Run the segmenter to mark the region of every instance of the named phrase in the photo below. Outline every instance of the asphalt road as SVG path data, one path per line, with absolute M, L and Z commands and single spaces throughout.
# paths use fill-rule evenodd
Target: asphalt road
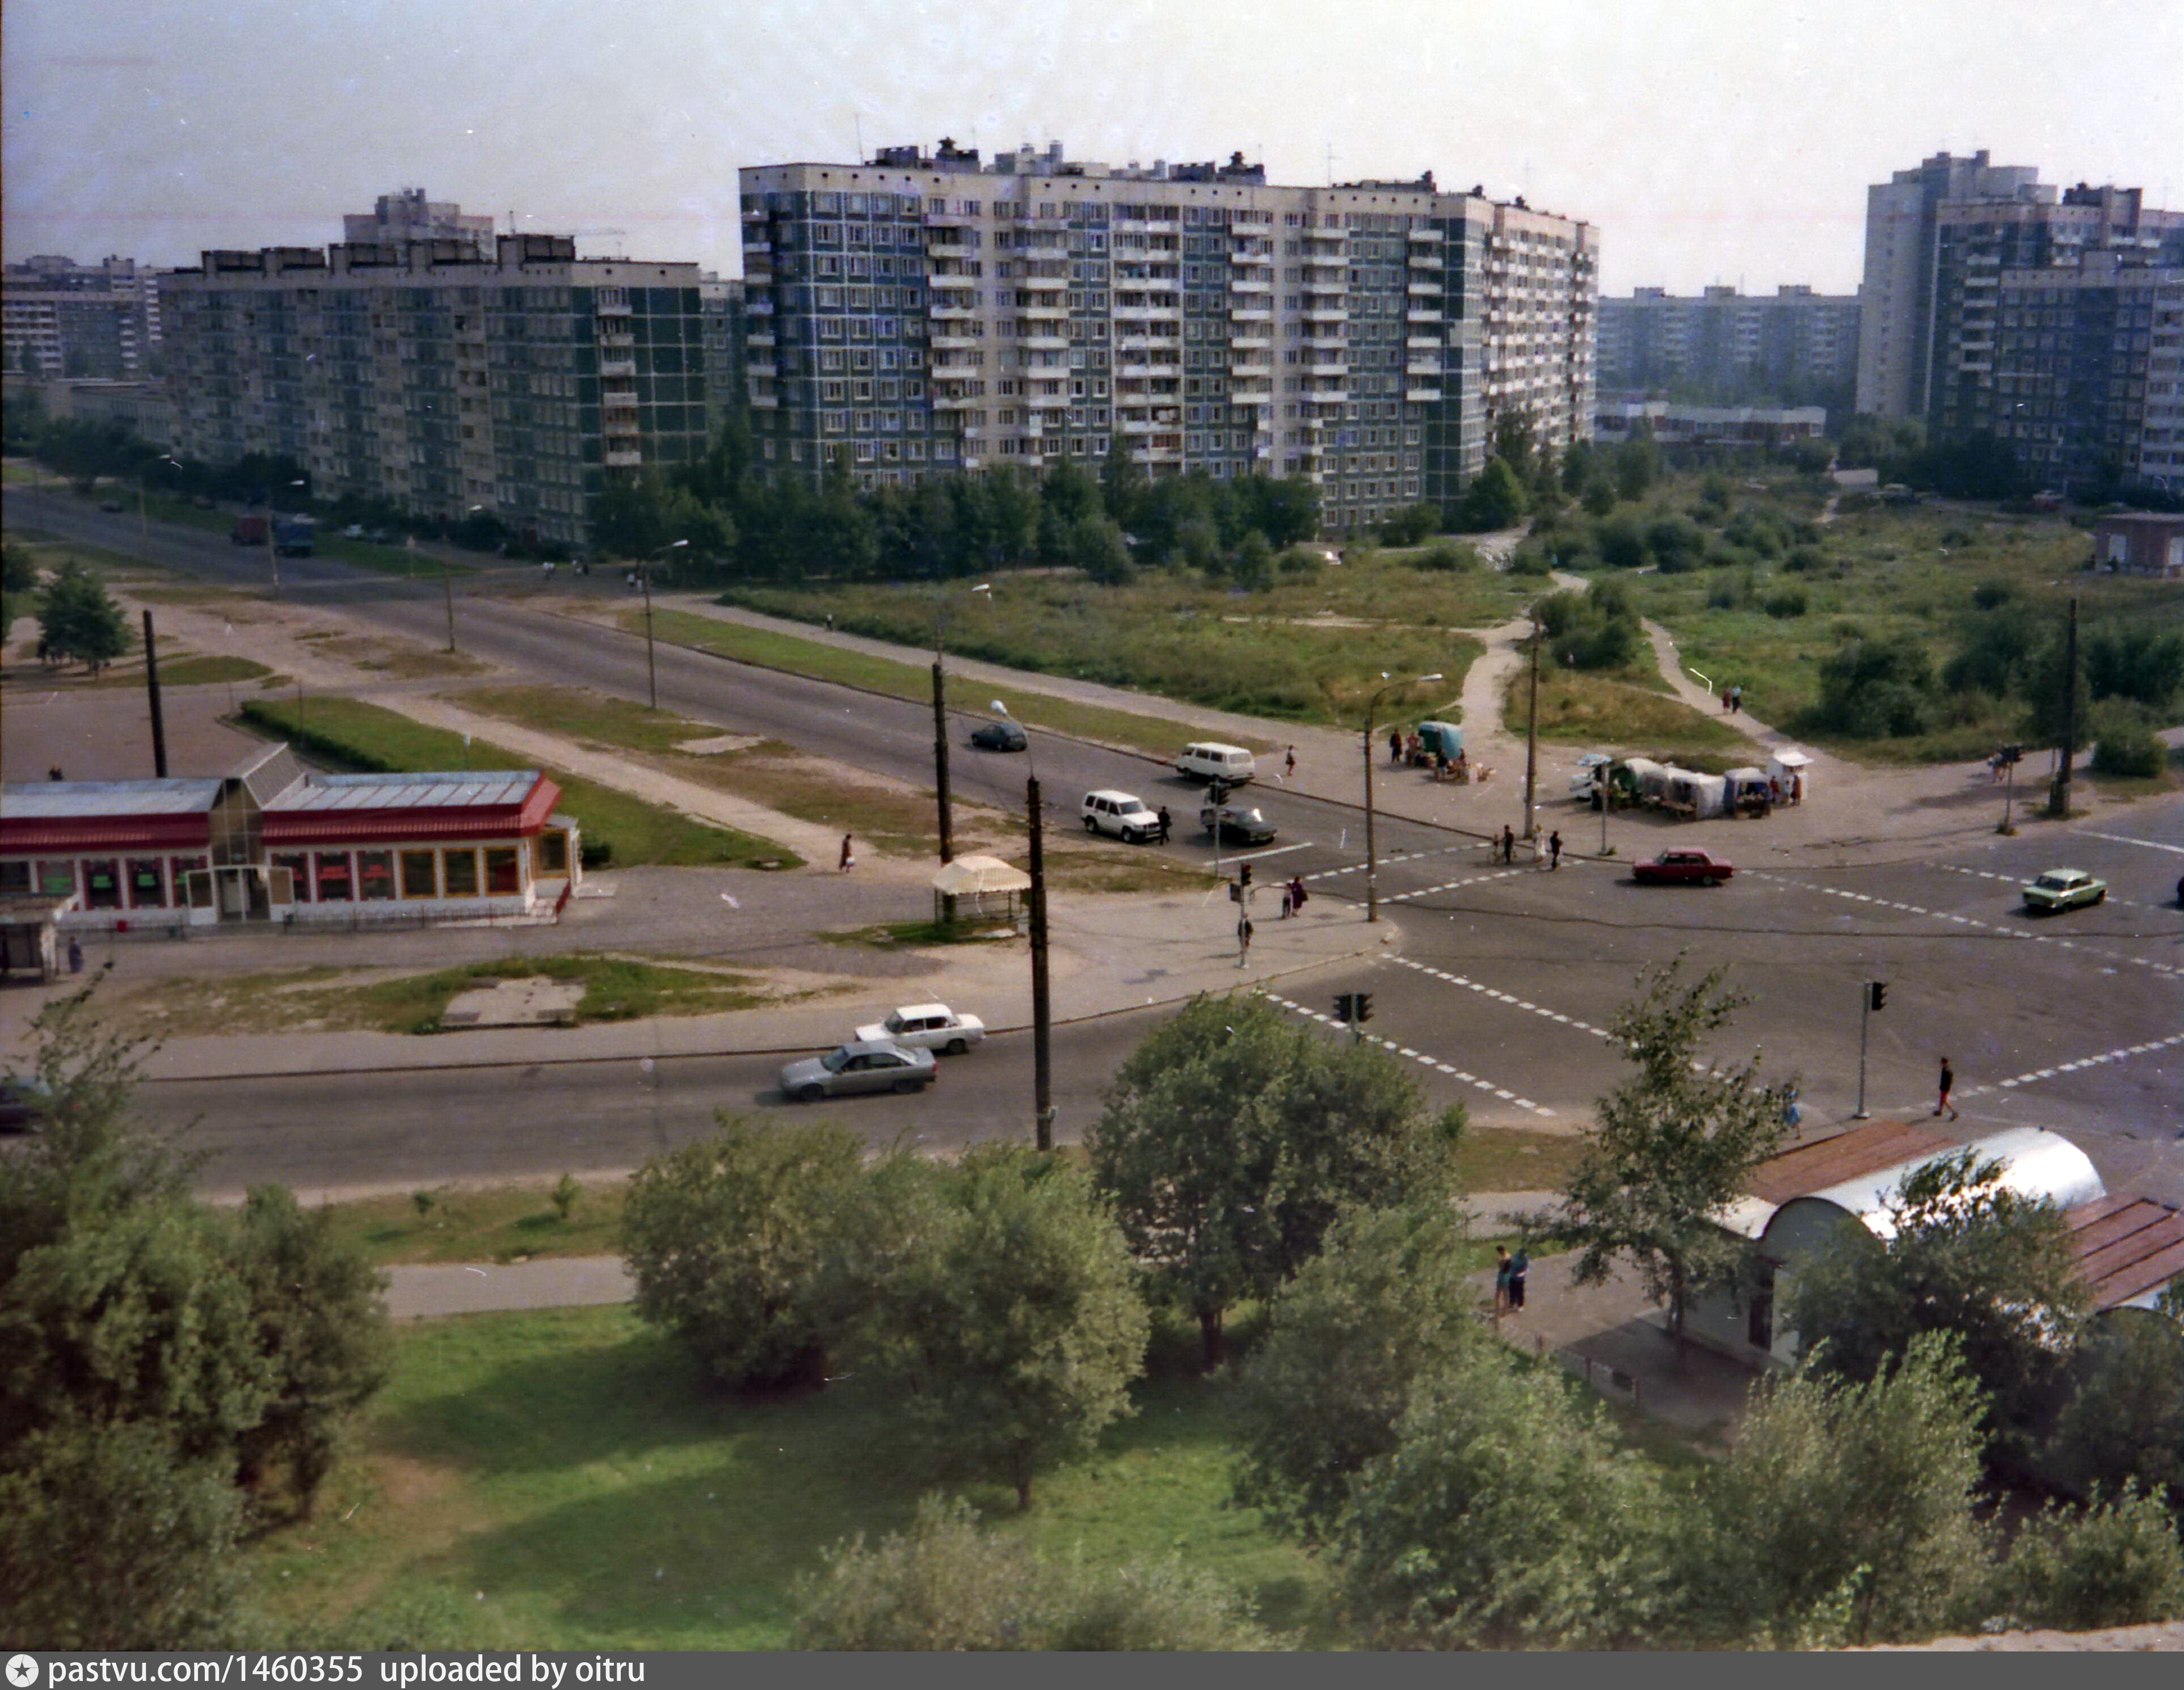
M 1685 953 L 1693 969 L 1720 963 L 1749 1002 L 1719 1055 L 1763 1051 L 1766 1073 L 1797 1072 L 1810 1115 L 1841 1120 L 1857 1105 L 1862 982 L 1888 981 L 1889 1003 L 1868 1026 L 1867 1104 L 1874 1114 L 1926 1113 L 1940 1058 L 1953 1059 L 1966 1131 L 2050 1126 L 2082 1143 L 2113 1186 L 2184 1203 L 2184 916 L 2175 898 L 2184 862 L 2184 803 L 2171 798 L 2061 831 L 2046 826 L 1930 861 L 1833 870 L 1744 872 L 1723 888 L 1637 887 L 1622 867 L 1568 862 L 1559 872 L 1499 870 L 1474 841 L 1411 822 L 1385 828 L 1380 891 L 1406 936 L 1400 959 L 1334 969 L 1282 990 L 1300 1015 L 1326 1013 L 1337 990 L 1371 990 L 1374 1023 L 1438 1102 L 1463 1100 L 1480 1123 L 1568 1130 L 1628 1071 L 1603 1031 L 1642 968 Z M 632 1063 L 148 1087 L 153 1120 L 193 1128 L 215 1187 L 275 1178 L 309 1189 L 618 1168 L 704 1130 L 716 1108 L 771 1109 L 772 1062 L 696 1059 L 639 1070 Z M 931 764 L 928 710 L 662 646 L 658 655 L 663 706 L 736 731 L 765 733 L 860 768 L 920 780 Z M 458 630 L 465 648 L 510 666 L 629 698 L 644 696 L 642 643 L 496 597 L 491 575 L 460 583 Z M 953 1063 L 927 1095 L 843 1101 L 822 1110 L 884 1140 L 906 1130 L 941 1143 L 1028 1130 L 1029 1044 L 1004 1037 Z M 1303 872 L 1321 896 L 1362 897 L 1359 812 L 1263 786 L 1252 792 L 1284 831 L 1258 878 Z M 1036 755 L 1055 820 L 1068 826 L 1082 790 L 1117 785 L 1184 814 L 1195 795 L 1152 760 L 1039 734 Z M 444 627 L 437 583 L 416 587 L 315 559 L 285 564 L 289 591 L 338 603 L 401 631 L 434 640 Z M 1157 1019 L 1152 1011 L 1057 1031 L 1056 1086 L 1065 1137 L 1083 1129 L 1117 1061 Z M 262 585 L 267 559 L 210 535 L 154 529 L 153 560 L 211 579 Z M 2066 861 L 2110 881 L 2108 904 L 2049 919 L 2025 915 L 2014 892 L 2020 879 Z M 14 492 L 8 519 L 135 553 L 136 520 Z M 1028 759 L 963 751 L 954 760 L 959 796 L 1018 804 Z M 1618 819 L 1614 832 L 1624 853 L 1657 849 L 1674 831 Z M 1594 822 L 1548 793 L 1544 813 L 1577 843 L 1592 842 Z M 1178 848 L 1210 858 L 1191 832 Z

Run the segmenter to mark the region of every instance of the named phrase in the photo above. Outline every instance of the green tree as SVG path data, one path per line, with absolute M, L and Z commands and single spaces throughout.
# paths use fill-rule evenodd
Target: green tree
M 762 1388 L 822 1379 L 837 1327 L 819 1301 L 844 1205 L 852 1203 L 863 1171 L 861 1142 L 846 1129 L 827 1125 L 759 1128 L 738 1117 L 723 1115 L 714 1135 L 647 1162 L 631 1180 L 622 1223 L 623 1252 L 635 1282 L 639 1317 L 676 1333 L 714 1377 L 733 1388 Z
M 1127 1387 L 1142 1370 L 1149 1323 L 1133 1262 L 1111 1215 L 1082 1173 L 1050 1157 L 1017 1148 L 985 1147 L 968 1152 L 952 1167 L 928 1166 L 948 1201 L 935 1226 L 910 1242 L 895 1270 L 874 1286 L 859 1345 L 864 1365 L 891 1382 L 905 1425 L 938 1458 L 1012 1483 L 1020 1508 L 1028 1508 L 1037 1474 L 1088 1448 L 1109 1422 L 1131 1412 Z
M 2084 1487 L 2116 1490 L 2134 1482 L 2148 1492 L 2166 1493 L 2175 1504 L 2184 1508 L 2184 1328 L 2173 1313 L 2146 1315 L 2126 1312 L 2098 1323 L 2073 1359 L 2073 1390 L 2059 1419 L 2054 1440 L 2059 1463 L 2065 1475 Z M 2182 1299 L 2174 1286 L 2166 1295 L 2173 1303 Z
M 1677 1520 L 1653 1465 L 1618 1449 L 1610 1431 L 1577 1409 L 1560 1370 L 1532 1365 L 1498 1343 L 1468 1345 L 1445 1370 L 1421 1383 L 1391 1448 L 1363 1468 L 1342 1529 L 1346 1592 L 1379 1646 L 1441 1648 L 1474 1647 L 1611 1648 L 1651 1641 L 1674 1606 Z
M 2014 1191 L 2003 1182 L 2004 1165 L 1967 1150 L 1938 1159 L 1910 1173 L 1886 1205 L 1890 1237 L 1883 1240 L 1863 1226 L 1845 1226 L 1837 1242 L 1800 1269 L 1788 1301 L 1791 1322 L 1806 1344 L 1821 1346 L 1819 1367 L 1858 1380 L 1870 1379 L 1906 1354 L 1919 1335 L 1943 1331 L 1957 1342 L 1968 1371 L 1990 1400 L 1998 1437 L 2020 1437 L 2046 1417 L 2089 1311 L 2089 1295 L 2078 1273 L 2064 1215 L 2056 1204 Z
M 238 1220 L 232 1270 L 247 1286 L 256 1319 L 259 1346 L 271 1365 L 275 1392 L 262 1416 L 239 1440 L 241 1477 L 255 1487 L 276 1462 L 284 1465 L 292 1496 L 307 1515 L 320 1484 L 332 1469 L 351 1417 L 384 1383 L 391 1370 L 392 1352 L 382 1296 L 385 1281 L 359 1248 L 339 1238 L 326 1210 L 304 1212 L 285 1187 L 262 1187 L 251 1190 Z
M 1270 477 L 1254 475 L 1232 483 L 1242 509 L 1245 520 L 1261 532 L 1277 550 L 1309 540 L 1318 531 L 1320 510 L 1318 487 L 1304 477 Z
M 1458 505 L 1459 525 L 1467 531 L 1495 531 L 1514 527 L 1523 520 L 1527 506 L 1522 481 L 1508 464 L 1498 457 L 1490 458 L 1481 472 L 1466 489 Z
M 1273 1304 L 1269 1329 L 1247 1365 L 1238 1404 L 1236 1501 L 1257 1509 L 1276 1526 L 1317 1544 L 1330 1538 L 1348 1503 L 1356 1475 L 1370 1461 L 1395 1449 L 1397 1427 L 1419 1379 L 1434 1374 L 1480 1338 L 1474 1315 L 1480 1298 L 1465 1274 L 1465 1226 L 1458 1213 L 1445 1204 L 1412 1209 L 1362 1210 L 1347 1213 L 1330 1229 L 1322 1254 L 1306 1264 Z
M 1099 474 L 1101 494 L 1107 518 L 1125 533 L 1131 531 L 1141 514 L 1140 508 L 1149 486 L 1145 470 L 1132 455 L 1127 436 L 1117 431 L 1113 436 Z
M 2001 1576 L 2012 1622 L 2024 1626 L 2080 1632 L 2151 1624 L 2184 1617 L 2184 1548 L 2180 1548 L 2176 1522 L 2159 1499 L 2133 1487 L 2081 1511 L 2051 1505 L 2020 1531 Z
M 2079 748 L 2089 737 L 2092 693 L 2081 650 L 2075 667 L 2068 636 L 2059 630 L 2042 643 L 2025 681 L 2024 734 L 2036 743 L 2059 744 L 2067 725 L 2073 726 Z
M 13 1645 L 65 1650 L 209 1648 L 234 1643 L 240 1569 L 234 1548 L 241 1522 L 241 1499 L 219 1460 L 178 1459 L 170 1439 L 152 1425 L 95 1423 L 71 1418 L 0 1447 L 0 1631 Z
M 1784 1136 L 1788 1082 L 1765 1087 L 1758 1079 L 1757 1058 L 1735 1068 L 1697 1059 L 1701 1039 L 1728 1025 L 1745 999 L 1721 990 L 1724 969 L 1717 967 L 1686 989 L 1680 984 L 1680 959 L 1641 976 L 1641 996 L 1619 1010 L 1609 1031 L 1639 1072 L 1599 1102 L 1596 1119 L 1545 1231 L 1580 1253 L 1574 1276 L 1578 1284 L 1603 1283 L 1619 1255 L 1634 1258 L 1650 1295 L 1668 1301 L 1672 1331 L 1680 1343 L 1689 1299 L 1697 1289 L 1733 1278 L 1745 1262 L 1745 1246 L 1713 1218 L 1745 1192 L 1752 1170 L 1775 1149 Z
M 1233 562 L 1233 577 L 1237 586 L 1250 591 L 1262 591 L 1272 583 L 1274 563 L 1273 554 L 1265 536 L 1255 529 L 1245 532 L 1237 548 Z
M 1731 1641 L 1759 1640 L 1781 1646 L 1908 1640 L 1976 1621 L 1991 1575 L 1992 1539 L 1974 1513 L 1980 1478 L 1981 1393 L 1945 1337 L 1920 1336 L 1894 1365 L 1859 1383 L 1810 1367 L 1757 1387 L 1728 1457 L 1708 1477 L 1703 1491 L 1708 1534 L 1694 1546 L 1701 1568 L 1689 1580 L 1705 1626 Z
M 1871 640 L 1854 634 L 1821 661 L 1819 670 L 1819 697 L 1811 715 L 1819 728 L 1861 740 L 1921 733 L 1931 724 L 1935 684 L 1932 664 L 1924 642 L 1908 636 Z
M 1279 1646 L 1251 1621 L 1247 1604 L 1211 1577 L 1173 1562 L 1153 1566 L 1098 1569 L 1042 1561 L 1022 1537 L 981 1530 L 968 1504 L 932 1496 L 921 1501 L 911 1527 L 867 1547 L 862 1537 L 825 1552 L 823 1572 L 800 1578 L 792 1594 L 798 1611 L 791 1645 L 804 1649 L 916 1651 L 1235 1651 Z
M 1134 572 L 1134 565 L 1123 531 L 1112 518 L 1089 514 L 1077 521 L 1070 540 L 1070 559 L 1089 580 L 1099 584 L 1120 584 L 1128 581 Z
M 73 559 L 64 561 L 40 598 L 41 634 L 50 653 L 58 658 L 79 659 L 94 672 L 127 650 L 132 642 L 125 617 L 98 580 Z
M 1447 1194 L 1461 1116 L 1426 1117 L 1415 1082 L 1376 1047 L 1322 1041 L 1292 1026 L 1264 998 L 1198 997 L 1143 1042 L 1122 1065 L 1088 1141 L 1095 1180 L 1111 1199 L 1134 1254 L 1150 1268 L 1157 1294 L 1179 1301 L 1200 1323 L 1206 1366 L 1218 1363 L 1225 1311 L 1240 1298 L 1270 1296 L 1314 1254 L 1339 1212 L 1346 1206 L 1391 1206 Z
M 1641 500 L 1663 474 L 1661 449 L 1649 432 L 1641 432 L 1619 443 L 1613 451 L 1613 473 L 1616 490 L 1624 501 Z

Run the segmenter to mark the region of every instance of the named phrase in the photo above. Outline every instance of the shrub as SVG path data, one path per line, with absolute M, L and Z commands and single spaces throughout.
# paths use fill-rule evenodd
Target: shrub
M 1471 573 L 1480 568 L 1480 559 L 1475 548 L 1467 544 L 1448 540 L 1440 540 L 1429 545 L 1415 562 L 1415 566 L 1421 569 L 1449 573 Z
M 1646 562 L 1646 537 L 1635 520 L 1626 514 L 1606 518 L 1596 525 L 1594 540 L 1603 564 L 1613 569 L 1636 569 Z
M 1764 599 L 1763 607 L 1769 616 L 1779 619 L 1796 618 L 1806 614 L 1809 607 L 1808 596 L 1802 588 L 1782 588 L 1771 592 Z
M 1507 571 L 1513 575 L 1530 578 L 1546 578 L 1552 573 L 1552 559 L 1547 551 L 1535 542 L 1528 540 L 1518 547 L 1510 557 Z
M 1379 530 L 1381 542 L 1390 547 L 1410 547 L 1418 545 L 1439 531 L 1442 524 L 1440 507 L 1429 503 L 1418 503 L 1398 509 L 1384 520 Z
M 2095 719 L 2097 737 L 2091 764 L 2097 772 L 2119 777 L 2148 778 L 2160 775 L 2168 757 L 2167 748 L 2148 725 L 2136 715 L 2111 707 L 2103 709 Z
M 2016 591 L 2014 584 L 2004 579 L 1990 579 L 1978 583 L 1972 591 L 1972 602 L 1975 607 L 1983 610 L 1992 610 L 2014 597 Z
M 2167 1316 L 2127 1315 L 2101 1325 L 2075 1359 L 2075 1389 L 2058 1422 L 2053 1447 L 2064 1476 L 2089 1491 L 2137 1484 L 2150 1491 L 2165 1490 L 2184 1503 L 2184 1329 Z
M 1280 574 L 1289 576 L 1303 576 L 1315 574 L 1323 566 L 1324 558 L 1321 553 L 1309 546 L 1298 545 L 1286 548 L 1277 556 L 1276 565 Z
M 2011 1616 L 2024 1626 L 2080 1632 L 2173 1621 L 2184 1612 L 2184 1557 L 2172 1519 L 2158 1498 L 2132 1487 L 2079 1514 L 2052 1507 L 2022 1531 L 2000 1577 Z
M 1783 566 L 1788 571 L 1797 573 L 1809 573 L 1820 570 L 1825 564 L 1825 554 L 1819 546 L 1807 544 L 1796 547 L 1788 554 Z
M 1852 738 L 1873 739 L 1921 733 L 1930 725 L 1935 677 L 1924 645 L 1908 637 L 1886 640 L 1851 640 L 1823 659 L 1819 666 L 1819 697 L 1813 714 L 1818 726 Z
M 1683 518 L 1665 515 L 1649 524 L 1645 532 L 1646 546 L 1660 573 L 1668 574 L 1683 572 L 1696 566 L 1704 552 L 1704 536 L 1696 525 Z

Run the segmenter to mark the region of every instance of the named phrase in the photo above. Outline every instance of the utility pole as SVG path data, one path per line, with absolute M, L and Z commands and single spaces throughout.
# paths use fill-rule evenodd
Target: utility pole
M 168 764 L 164 731 L 162 702 L 158 674 L 153 614 L 148 608 L 142 612 L 146 662 L 146 673 L 155 777 L 164 779 L 168 776 Z
M 1525 785 L 1525 809 L 1524 837 L 1528 842 L 1535 839 L 1536 832 L 1536 771 L 1537 705 L 1540 624 L 1534 614 L 1529 666 Z
M 447 649 L 451 653 L 457 650 L 452 590 L 452 567 L 450 559 L 443 553 L 443 577 L 445 602 L 448 642 Z
M 1049 983 L 1046 889 L 1044 870 L 1041 798 L 1036 774 L 1028 778 L 1027 787 L 1030 886 L 1028 894 L 1034 1050 L 1035 1142 L 1041 1152 L 1053 1149 L 1055 1111 L 1051 1098 L 1050 1035 L 1051 1021 Z
M 953 861 L 952 816 L 944 664 L 937 645 L 932 669 L 935 770 L 936 773 L 939 856 L 943 865 Z
M 649 559 L 642 573 L 649 693 L 649 709 L 657 711 L 658 704 Z
M 2050 814 L 2058 819 L 2068 819 L 2073 764 L 2075 753 L 2075 702 L 2078 678 L 2078 594 L 2074 591 L 2070 601 L 2066 644 L 2066 659 L 2064 680 L 2063 725 L 2058 770 L 2051 795 Z
M 1373 712 L 1369 707 L 1362 732 L 1364 776 L 1367 913 L 1367 922 L 1377 922 L 1375 833 L 1374 830 L 1373 773 L 1377 749 Z

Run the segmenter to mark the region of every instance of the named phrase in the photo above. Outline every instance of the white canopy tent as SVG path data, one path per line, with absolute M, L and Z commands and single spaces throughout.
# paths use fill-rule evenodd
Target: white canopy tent
M 944 864 L 930 881 L 935 895 L 936 920 L 941 919 L 945 900 L 971 898 L 978 913 L 985 913 L 989 898 L 1002 898 L 1004 919 L 1013 919 L 1015 895 L 1028 890 L 1032 883 L 1028 874 L 995 857 L 968 853 Z

